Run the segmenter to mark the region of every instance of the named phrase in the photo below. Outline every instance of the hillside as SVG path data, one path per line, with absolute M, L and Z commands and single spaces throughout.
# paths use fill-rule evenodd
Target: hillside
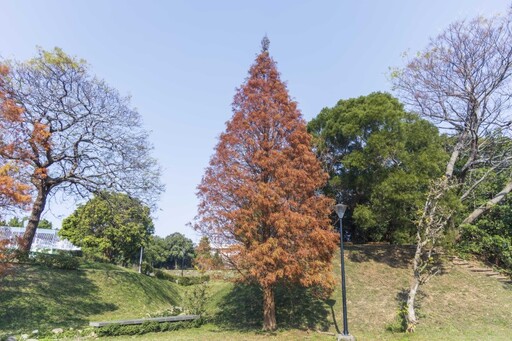
M 409 335 L 388 331 L 396 322 L 399 305 L 399 299 L 408 285 L 410 249 L 391 246 L 350 246 L 346 254 L 346 268 L 350 332 L 360 340 L 509 340 L 512 333 L 512 286 L 446 261 L 446 272 L 434 278 L 422 290 L 419 301 L 420 324 L 415 335 Z M 27 267 L 19 270 L 17 276 L 3 281 L 0 293 L 0 335 L 10 331 L 24 332 L 39 328 L 76 327 L 86 324 L 91 320 L 103 320 L 145 316 L 165 309 L 172 305 L 180 305 L 184 289 L 166 281 L 139 275 L 135 272 L 112 266 L 104 266 L 98 269 L 75 271 L 52 270 L 36 267 Z M 307 293 L 287 291 L 280 294 L 279 323 L 287 328 L 272 334 L 260 333 L 254 317 L 260 313 L 257 293 L 253 289 L 222 281 L 212 281 L 210 285 L 211 295 L 207 308 L 217 324 L 209 324 L 199 329 L 172 332 L 173 339 L 188 340 L 206 339 L 217 340 L 301 339 L 316 340 L 332 340 L 333 336 L 325 333 L 335 333 L 331 308 Z M 169 333 L 115 338 L 111 340 L 137 339 L 146 340 L 165 340 L 171 337 Z M 333 308 L 339 324 L 341 294 L 338 287 L 332 297 Z M 339 257 L 332 266 L 339 277 Z M 323 329 L 323 333 L 317 333 L 315 329 Z
M 172 305 L 180 305 L 181 297 L 180 287 L 173 283 L 141 275 L 133 271 L 105 264 L 100 264 L 94 269 L 89 268 L 78 270 L 59 270 L 36 266 L 25 266 L 17 269 L 15 276 L 9 276 L 0 283 L 0 335 L 15 331 L 22 332 L 29 332 L 35 329 L 43 330 L 58 327 L 67 328 L 88 325 L 89 321 L 117 319 L 136 317 L 147 317 L 147 313 L 154 313 L 168 308 Z

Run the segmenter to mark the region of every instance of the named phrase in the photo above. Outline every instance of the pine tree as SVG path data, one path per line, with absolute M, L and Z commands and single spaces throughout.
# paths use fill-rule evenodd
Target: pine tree
M 268 330 L 276 329 L 274 294 L 276 285 L 283 282 L 296 283 L 306 287 L 317 285 L 326 289 L 332 288 L 331 261 L 336 245 L 337 238 L 330 225 L 329 214 L 333 208 L 333 201 L 317 192 L 328 179 L 310 147 L 311 138 L 296 103 L 292 100 L 268 51 L 269 40 L 265 37 L 262 43 L 262 50 L 249 72 L 249 76 L 235 94 L 233 106 L 233 115 L 219 141 L 198 190 L 200 202 L 195 228 L 201 231 L 218 245 L 229 245 L 230 252 L 226 255 L 232 265 L 243 273 L 245 281 L 258 283 L 263 293 L 263 329 Z

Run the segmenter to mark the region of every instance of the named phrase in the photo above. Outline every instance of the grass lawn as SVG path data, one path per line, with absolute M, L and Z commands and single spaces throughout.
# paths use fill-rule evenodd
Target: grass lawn
M 15 276 L 7 276 L 0 284 L 0 334 L 29 332 L 35 329 L 50 329 L 58 327 L 67 328 L 72 327 L 76 328 L 88 325 L 89 321 L 147 317 L 147 314 L 166 309 L 171 305 L 178 305 L 181 301 L 181 288 L 175 284 L 141 275 L 133 271 L 110 265 L 99 265 L 94 269 L 89 268 L 81 270 L 59 270 L 38 266 L 22 266 L 17 268 Z
M 473 273 L 462 267 L 448 265 L 446 273 L 436 276 L 422 289 L 418 298 L 420 323 L 414 335 L 389 332 L 390 327 L 398 325 L 397 314 L 401 297 L 408 286 L 410 250 L 391 246 L 350 246 L 346 253 L 346 266 L 349 324 L 351 333 L 360 340 L 512 340 L 512 286 L 503 284 L 482 274 Z M 90 321 L 146 317 L 182 303 L 182 297 L 194 287 L 181 287 L 167 281 L 149 277 L 116 266 L 101 264 L 87 264 L 77 271 L 56 270 L 35 266 L 19 267 L 16 276 L 4 278 L 0 283 L 0 335 L 25 333 L 35 329 L 70 328 L 82 328 Z M 210 298 L 205 306 L 209 316 L 215 317 L 212 322 L 199 328 L 154 334 L 105 338 L 111 340 L 332 340 L 336 331 L 332 316 L 341 324 L 341 295 L 339 285 L 332 296 L 333 309 L 324 302 L 314 298 L 308 291 L 282 290 L 276 297 L 278 308 L 278 324 L 282 329 L 274 333 L 261 333 L 261 303 L 258 290 L 218 279 L 209 282 Z M 339 279 L 339 261 L 336 257 L 333 270 Z

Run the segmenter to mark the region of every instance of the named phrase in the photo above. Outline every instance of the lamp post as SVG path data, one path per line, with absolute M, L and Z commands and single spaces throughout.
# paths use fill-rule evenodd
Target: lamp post
M 184 262 L 185 254 L 185 248 L 183 248 L 182 251 L 182 255 L 181 270 L 181 276 L 183 277 L 184 274 L 183 273 Z
M 336 204 L 335 207 L 336 214 L 338 215 L 340 224 L 340 242 L 341 264 L 341 277 L 342 295 L 343 317 L 343 330 L 342 335 L 338 334 L 337 339 L 339 341 L 355 341 L 355 338 L 349 334 L 348 327 L 347 313 L 346 294 L 345 274 L 344 259 L 344 247 L 343 236 L 342 219 L 344 215 L 348 205 L 342 204 Z

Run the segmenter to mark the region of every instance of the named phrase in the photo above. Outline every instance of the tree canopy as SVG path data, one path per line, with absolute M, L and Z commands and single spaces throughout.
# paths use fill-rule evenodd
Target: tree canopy
M 385 93 L 373 93 L 367 96 L 340 101 L 332 108 L 325 108 L 308 125 L 308 129 L 313 135 L 314 148 L 330 175 L 330 179 L 325 189 L 326 194 L 343 201 L 349 205 L 351 217 L 350 224 L 352 239 L 359 242 L 374 241 L 387 241 L 397 243 L 410 243 L 414 235 L 415 229 L 413 222 L 416 217 L 416 211 L 422 204 L 429 184 L 429 180 L 442 174 L 444 164 L 447 158 L 442 139 L 436 127 L 416 115 L 405 111 L 402 104 L 395 98 Z
M 139 113 L 130 106 L 129 98 L 121 96 L 117 91 L 90 73 L 89 67 L 84 61 L 67 55 L 61 49 L 51 51 L 39 50 L 36 57 L 27 62 L 8 62 L 9 72 L 4 82 L 0 83 L 0 93 L 7 93 L 19 109 L 19 119 L 10 120 L 0 116 L 3 136 L 0 147 L 0 157 L 5 161 L 19 162 L 25 179 L 32 185 L 35 197 L 21 248 L 24 252 L 29 250 L 40 218 L 49 197 L 59 192 L 65 195 L 82 198 L 103 190 L 125 193 L 150 205 L 154 204 L 163 188 L 159 181 L 159 167 L 151 155 L 151 147 L 148 141 L 148 133 L 143 129 Z
M 167 255 L 167 262 L 169 266 L 175 269 L 182 268 L 186 266 L 189 267 L 192 265 L 192 261 L 195 256 L 194 246 L 192 240 L 186 237 L 180 233 L 173 233 L 164 238 L 164 245 Z
M 233 105 L 233 115 L 220 138 L 198 190 L 200 203 L 195 227 L 217 244 L 231 247 L 231 263 L 245 275 L 245 280 L 258 283 L 263 292 L 263 327 L 267 330 L 276 329 L 274 290 L 278 282 L 294 282 L 306 286 L 332 287 L 331 261 L 336 245 L 337 237 L 330 225 L 329 215 L 333 209 L 333 201 L 317 192 L 327 182 L 327 177 L 311 148 L 311 138 L 296 103 L 291 98 L 268 51 L 268 41 L 264 40 L 262 50 L 249 70 L 249 76 L 236 93 Z
M 77 246 L 81 247 L 85 255 L 97 258 L 102 258 L 114 263 L 127 263 L 133 259 L 137 259 L 141 246 L 145 245 L 154 230 L 149 208 L 141 203 L 138 199 L 131 198 L 125 194 L 102 192 L 96 195 L 85 204 L 80 206 L 68 217 L 63 220 L 62 229 L 58 231 L 60 236 L 67 239 Z

